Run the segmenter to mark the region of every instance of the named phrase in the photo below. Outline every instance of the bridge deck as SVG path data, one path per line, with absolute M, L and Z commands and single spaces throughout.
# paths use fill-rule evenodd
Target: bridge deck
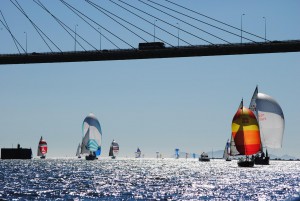
M 211 45 L 187 46 L 171 47 L 160 49 L 143 50 L 135 49 L 112 50 L 92 51 L 61 52 L 47 53 L 10 54 L 0 55 L 0 64 L 17 64 L 40 63 L 48 63 L 69 62 L 92 61 L 117 60 L 145 59 L 158 58 L 186 57 L 199 56 L 206 56 L 229 55 L 249 54 L 272 53 L 295 52 L 300 52 L 300 40 L 291 40 L 289 41 L 275 41 L 263 43 L 255 43 L 233 44 Z

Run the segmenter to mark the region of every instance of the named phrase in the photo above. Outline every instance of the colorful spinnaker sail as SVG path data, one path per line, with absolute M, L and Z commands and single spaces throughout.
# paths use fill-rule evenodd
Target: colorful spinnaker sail
M 41 136 L 38 146 L 37 156 L 45 157 L 47 153 L 48 149 L 47 143 L 43 138 L 42 136 Z
M 259 123 L 261 138 L 263 146 L 269 148 L 282 148 L 282 142 L 284 131 L 285 124 L 284 115 L 282 110 L 280 106 L 275 99 L 268 95 L 262 93 L 258 93 L 258 88 L 257 86 L 253 94 L 249 108 L 253 111 L 257 118 Z
M 94 114 L 92 113 L 90 113 L 84 120 L 82 126 L 83 138 L 81 148 L 81 154 L 88 154 L 98 156 L 101 154 L 102 133 L 100 124 L 98 120 Z
M 241 104 L 233 118 L 232 123 L 232 137 L 238 154 L 232 154 L 235 155 L 252 155 L 257 153 L 261 150 L 261 146 L 260 133 L 258 123 L 256 118 L 253 112 L 249 109 L 243 106 L 243 102 Z

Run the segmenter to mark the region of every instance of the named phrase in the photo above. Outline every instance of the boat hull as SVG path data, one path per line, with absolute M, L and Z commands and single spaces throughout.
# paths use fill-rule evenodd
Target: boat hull
M 260 157 L 256 157 L 254 162 L 256 163 L 254 164 L 261 165 L 269 165 L 269 159 L 271 158 L 267 157 L 262 157 L 264 158 Z
M 199 161 L 204 162 L 209 162 L 211 160 L 208 158 L 199 158 Z
M 231 159 L 230 158 L 226 158 L 226 161 L 231 161 Z
M 117 157 L 115 156 L 110 157 L 113 159 L 114 159 Z
M 241 167 L 253 167 L 254 165 L 254 161 L 238 161 L 238 166 Z
M 85 157 L 87 161 L 88 160 L 92 160 L 99 159 L 94 155 L 89 155 Z
M 40 159 L 45 159 L 47 157 L 45 156 L 41 156 Z

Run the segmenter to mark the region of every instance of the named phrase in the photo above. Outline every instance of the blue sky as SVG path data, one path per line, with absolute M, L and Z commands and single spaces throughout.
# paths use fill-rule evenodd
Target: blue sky
M 82 121 L 91 111 L 98 117 L 103 131 L 103 156 L 107 156 L 110 143 L 114 139 L 120 143 L 120 156 L 132 157 L 136 148 L 140 147 L 146 157 L 155 157 L 157 150 L 167 157 L 172 155 L 176 146 L 183 151 L 199 153 L 203 151 L 222 150 L 231 133 L 231 120 L 241 99 L 248 105 L 256 85 L 260 86 L 259 91 L 274 97 L 282 107 L 286 121 L 286 125 L 282 149 L 270 151 L 277 155 L 289 154 L 300 158 L 298 146 L 300 139 L 298 125 L 300 121 L 298 103 L 300 96 L 299 68 L 300 60 L 299 53 L 270 54 L 159 59 L 66 63 L 14 65 L 0 65 L 0 147 L 10 147 L 20 143 L 24 147 L 32 147 L 35 155 L 39 139 L 41 135 L 47 140 L 49 147 L 48 157 L 73 156 L 82 136 L 81 129 Z M 239 28 L 243 12 L 243 29 L 264 37 L 264 21 L 263 17 L 267 17 L 267 39 L 272 40 L 288 40 L 300 38 L 300 28 L 297 24 L 300 18 L 299 8 L 300 2 L 295 0 L 286 2 L 280 1 L 201 1 L 189 0 L 183 1 L 173 1 Z M 1 3 L 0 8 L 17 39 L 25 46 L 25 30 L 27 34 L 28 52 L 45 52 L 49 51 L 35 32 L 31 25 L 8 0 Z M 70 37 L 32 1 L 19 2 L 33 19 L 38 19 L 37 23 L 59 44 L 64 51 L 74 51 L 74 40 Z M 72 28 L 77 24 L 77 33 L 85 36 L 99 48 L 99 33 L 93 31 L 57 1 L 42 2 Z M 93 15 L 100 23 L 109 28 L 136 47 L 140 40 L 107 19 L 99 17 L 90 6 L 83 2 L 67 1 Z M 5 29 L 0 24 L 0 53 L 18 53 L 12 40 Z M 153 33 L 153 26 L 138 20 L 132 16 L 119 10 L 108 1 L 104 1 L 102 5 L 143 27 L 149 32 Z M 177 46 L 177 38 L 172 38 L 156 28 L 156 36 L 165 39 Z M 199 40 L 180 32 L 181 37 L 195 44 L 205 44 Z M 103 37 L 101 49 L 115 49 Z M 176 35 L 178 31 L 173 27 L 168 27 L 158 20 L 157 26 L 161 25 Z M 240 42 L 240 37 L 227 37 L 232 42 Z M 213 32 L 225 38 L 228 36 L 217 31 Z M 121 42 L 116 42 L 123 48 L 130 48 Z M 176 25 L 177 20 L 164 17 Z M 153 36 L 144 35 L 149 41 L 153 40 Z M 135 3 L 141 8 L 148 9 L 145 5 Z M 179 23 L 182 28 L 189 29 L 185 24 Z M 201 23 L 194 22 L 197 26 L 205 28 Z M 221 41 L 207 37 L 216 43 Z

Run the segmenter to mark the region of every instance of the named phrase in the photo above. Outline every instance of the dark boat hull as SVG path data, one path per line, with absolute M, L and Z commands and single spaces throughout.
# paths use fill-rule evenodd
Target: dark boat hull
M 205 162 L 209 162 L 211 160 L 208 158 L 199 158 L 199 161 Z
M 249 161 L 245 160 L 247 161 L 238 161 L 238 166 L 241 167 L 253 167 L 254 165 L 254 161 Z
M 114 159 L 117 157 L 115 156 L 110 157 L 113 159 Z
M 226 158 L 226 161 L 231 161 L 231 159 L 230 158 Z
M 271 158 L 267 157 L 262 157 L 264 158 L 260 157 L 256 157 L 254 162 L 256 163 L 254 164 L 261 165 L 269 165 L 269 159 Z
M 45 159 L 47 157 L 45 156 L 41 156 L 40 159 Z
M 85 157 L 87 161 L 88 160 L 94 160 L 98 158 L 94 155 L 89 155 Z

